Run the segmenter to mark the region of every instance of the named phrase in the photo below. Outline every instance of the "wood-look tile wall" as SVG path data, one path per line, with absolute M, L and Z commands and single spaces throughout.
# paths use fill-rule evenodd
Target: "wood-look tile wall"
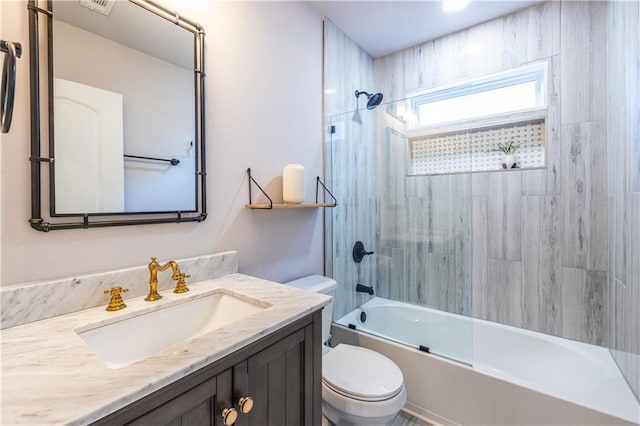
M 341 316 L 369 298 L 352 290 L 357 282 L 374 286 L 378 295 L 597 344 L 610 343 L 618 361 L 637 393 L 640 386 L 640 307 L 640 145 L 638 141 L 638 2 L 550 1 L 495 20 L 373 60 L 328 20 L 325 25 L 325 88 L 337 89 L 335 94 L 326 96 L 325 117 L 342 125 L 341 138 L 335 140 L 327 133 L 327 174 L 341 205 L 332 211 L 327 269 L 338 281 L 335 317 Z M 383 107 L 361 114 L 363 126 L 351 121 L 351 113 L 337 115 L 354 109 L 353 90 L 383 91 L 386 101 L 404 99 L 413 91 L 432 88 L 545 60 L 550 64 L 547 127 L 547 169 L 538 170 L 414 177 L 406 177 L 406 139 L 395 127 Z M 351 246 L 358 238 L 377 253 L 357 266 L 351 259 Z M 475 53 L 463 55 L 464 48 L 475 43 Z
M 377 271 L 380 294 L 419 304 L 602 345 L 607 263 L 607 238 L 606 65 L 603 60 L 606 50 L 606 5 L 602 2 L 547 2 L 501 18 L 374 60 L 375 82 L 388 100 L 400 100 L 419 90 L 432 88 L 517 67 L 535 61 L 549 61 L 548 158 L 546 170 L 518 171 L 424 177 L 405 177 L 405 169 L 396 174 L 383 171 L 397 161 L 402 165 L 402 152 L 396 157 L 385 153 L 393 143 L 400 145 L 407 142 L 380 139 L 379 153 Z M 476 53 L 464 54 L 463 49 L 474 44 Z
M 607 8 L 607 101 L 608 124 L 606 131 L 608 142 L 608 180 L 609 256 L 608 291 L 606 296 L 608 303 L 606 322 L 609 345 L 620 368 L 636 395 L 640 400 L 640 106 L 640 4 L 636 2 L 610 2 Z
M 326 221 L 326 270 L 338 283 L 334 307 L 334 318 L 338 318 L 365 302 L 370 297 L 366 294 L 355 292 L 356 284 L 375 285 L 375 260 L 369 255 L 359 265 L 352 260 L 352 247 L 357 240 L 363 241 L 367 250 L 376 250 L 375 228 L 376 216 L 374 181 L 375 172 L 374 117 L 365 110 L 360 112 L 361 124 L 352 120 L 356 103 L 355 90 L 373 91 L 373 59 L 356 44 L 329 19 L 324 20 L 324 38 L 325 90 L 336 91 L 325 95 L 325 124 L 336 126 L 336 134 L 325 132 L 325 164 L 327 183 L 338 200 L 338 207 L 325 210 L 325 214 L 332 217 Z M 366 105 L 366 97 L 361 96 L 360 107 Z

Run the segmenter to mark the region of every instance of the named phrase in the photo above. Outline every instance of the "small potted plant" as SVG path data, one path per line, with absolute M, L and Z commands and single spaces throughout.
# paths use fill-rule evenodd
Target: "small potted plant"
M 495 151 L 503 152 L 503 167 L 507 169 L 511 169 L 511 168 L 515 167 L 516 163 L 515 152 L 519 146 L 513 143 L 513 138 L 509 142 L 504 144 L 500 143 L 497 144 L 497 148 Z

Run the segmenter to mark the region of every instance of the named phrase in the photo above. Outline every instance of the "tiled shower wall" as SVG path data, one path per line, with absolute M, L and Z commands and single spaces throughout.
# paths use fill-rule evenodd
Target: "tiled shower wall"
M 640 399 L 640 139 L 640 82 L 640 4 L 636 2 L 610 2 L 607 9 L 607 90 L 608 124 L 607 128 L 608 148 L 609 255 L 608 322 L 609 344 L 615 359 L 637 397 Z
M 353 111 L 356 105 L 355 90 L 374 91 L 373 76 L 373 59 L 327 18 L 324 25 L 325 51 L 325 106 L 325 123 L 336 126 L 336 134 L 325 133 L 325 160 L 327 181 L 339 204 L 336 208 L 324 210 L 333 217 L 326 222 L 326 233 L 334 238 L 326 238 L 326 269 L 338 282 L 334 307 L 334 317 L 338 318 L 363 303 L 368 295 L 354 292 L 357 284 L 371 285 L 375 283 L 375 260 L 368 255 L 361 264 L 356 264 L 352 258 L 352 248 L 354 243 L 360 239 L 368 250 L 375 250 L 375 222 L 374 159 L 375 154 L 373 116 L 364 111 L 359 114 L 363 124 L 353 122 Z M 360 96 L 360 107 L 366 105 L 366 97 Z
M 390 296 L 394 292 L 410 302 L 597 344 L 603 343 L 603 311 L 606 283 L 607 256 L 606 121 L 605 92 L 606 5 L 602 2 L 547 2 L 375 60 L 374 67 L 377 86 L 391 100 L 403 99 L 415 90 L 432 88 L 517 67 L 535 61 L 549 61 L 549 99 L 547 123 L 547 168 L 543 170 L 498 172 L 426 177 L 405 177 L 403 170 L 390 180 L 381 180 L 378 193 L 380 205 L 379 228 L 399 227 L 398 238 L 380 238 L 378 251 L 388 257 L 378 257 L 378 285 L 391 278 Z M 385 214 L 390 195 L 403 190 L 404 198 L 392 214 Z M 412 235 L 411 241 L 403 241 L 401 235 Z
M 364 126 L 354 126 L 344 114 L 343 140 L 329 140 L 327 165 L 332 167 L 333 184 L 341 204 L 333 213 L 332 271 L 339 282 L 336 316 L 342 315 L 367 298 L 353 293 L 354 283 L 373 284 L 379 295 L 597 344 L 603 344 L 604 305 L 607 294 L 607 231 L 606 62 L 606 4 L 602 2 L 553 2 L 547 2 L 375 60 L 370 58 L 328 20 L 325 26 L 325 88 L 338 88 L 337 101 L 327 94 L 326 119 L 339 112 L 352 110 L 352 90 L 383 91 L 386 101 L 405 99 L 414 90 L 427 89 L 513 68 L 535 61 L 549 61 L 549 97 L 547 123 L 547 168 L 540 170 L 406 177 L 406 138 L 390 126 L 377 127 L 389 119 L 382 108 L 375 109 L 379 124 L 366 122 L 374 115 L 362 115 Z M 371 258 L 356 266 L 351 259 L 351 247 L 356 238 L 375 251 L 375 269 L 371 269 Z

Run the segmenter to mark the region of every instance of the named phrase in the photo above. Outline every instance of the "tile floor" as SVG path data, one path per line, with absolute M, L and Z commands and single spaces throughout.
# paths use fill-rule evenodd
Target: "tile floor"
M 402 411 L 394 418 L 394 419 L 390 424 L 390 426 L 433 426 L 431 424 L 418 419 Z M 322 426 L 332 426 L 330 422 L 325 418 L 323 416 L 322 422 Z
M 429 423 L 425 422 L 410 415 L 402 411 L 401 411 L 391 423 L 392 426 L 434 426 Z

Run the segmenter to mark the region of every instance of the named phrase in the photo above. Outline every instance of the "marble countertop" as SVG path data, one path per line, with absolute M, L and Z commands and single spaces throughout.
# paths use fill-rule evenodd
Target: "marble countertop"
M 240 274 L 232 274 L 220 278 L 189 285 L 191 291 L 185 294 L 175 294 L 165 291 L 161 300 L 153 303 L 144 302 L 142 297 L 126 300 L 127 308 L 117 312 L 106 312 L 103 306 L 1 330 L 1 425 L 24 425 L 85 424 L 99 419 L 197 370 L 326 305 L 331 299 L 327 296 Z M 125 317 L 152 306 L 156 309 L 186 298 L 191 298 L 218 288 L 225 288 L 272 305 L 267 309 L 221 328 L 176 345 L 140 361 L 119 369 L 109 369 L 73 330 L 87 328 L 87 324 L 98 323 L 108 318 L 120 316 Z

